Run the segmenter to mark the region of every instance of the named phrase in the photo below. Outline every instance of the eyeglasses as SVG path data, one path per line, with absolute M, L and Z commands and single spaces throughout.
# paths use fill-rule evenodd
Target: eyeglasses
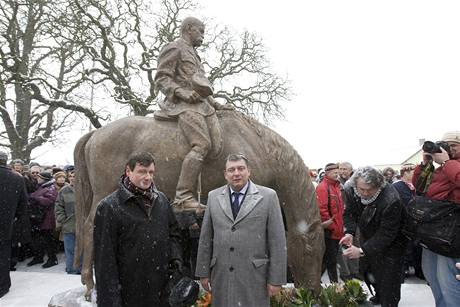
M 31 172 L 31 174 L 39 174 L 39 172 Z

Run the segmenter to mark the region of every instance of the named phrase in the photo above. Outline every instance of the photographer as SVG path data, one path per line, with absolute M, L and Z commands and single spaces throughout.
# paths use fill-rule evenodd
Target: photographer
M 442 141 L 434 144 L 430 142 L 425 142 L 423 149 L 423 160 L 421 164 L 417 166 L 414 172 L 413 181 L 418 195 L 423 195 L 428 198 L 436 200 L 446 200 L 460 205 L 460 131 L 446 133 L 443 137 Z M 436 253 L 424 248 L 422 256 L 422 269 L 433 293 L 436 302 L 436 306 L 460 306 L 460 283 L 456 280 L 455 275 L 456 270 L 455 263 L 460 262 L 460 258 L 449 258 Z M 434 168 L 433 161 L 440 165 L 438 168 Z

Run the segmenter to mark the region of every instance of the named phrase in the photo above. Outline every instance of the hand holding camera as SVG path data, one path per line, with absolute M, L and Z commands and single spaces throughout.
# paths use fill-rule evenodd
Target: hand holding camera
M 442 165 L 444 163 L 448 160 L 450 159 L 450 149 L 448 143 L 443 141 L 435 142 L 427 141 L 423 143 L 422 149 L 424 153 L 423 156 L 423 164 L 425 165 L 429 163 L 431 159 L 432 160 L 437 163 Z

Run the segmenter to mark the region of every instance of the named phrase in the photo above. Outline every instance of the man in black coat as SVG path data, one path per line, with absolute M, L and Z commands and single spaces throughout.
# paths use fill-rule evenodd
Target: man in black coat
M 168 285 L 171 268 L 179 269 L 182 262 L 180 242 L 180 231 L 172 209 L 166 196 L 157 190 L 153 182 L 155 168 L 153 156 L 148 153 L 140 153 L 131 155 L 126 165 L 125 173 L 120 180 L 118 189 L 113 193 L 102 200 L 97 209 L 94 226 L 95 272 L 96 279 L 97 301 L 98 306 L 136 306 L 168 306 Z
M 346 207 L 344 215 L 345 235 L 339 243 L 349 248 L 343 252 L 343 256 L 353 259 L 360 258 L 360 267 L 366 280 L 374 285 L 377 293 L 375 300 L 380 302 L 383 307 L 397 306 L 400 299 L 401 274 L 406 240 L 401 231 L 404 213 L 403 207 L 397 192 L 391 184 L 386 183 L 382 174 L 377 170 L 371 167 L 365 167 L 357 170 L 345 186 L 345 199 Z M 361 240 L 361 248 L 351 245 L 357 226 L 360 230 Z
M 22 220 L 26 215 L 27 198 L 25 188 L 24 181 L 20 175 L 6 167 L 7 156 L 4 152 L 0 151 L 0 235 L 0 298 L 8 292 L 11 285 L 10 275 L 11 241 L 12 237 L 13 223 L 15 219 Z

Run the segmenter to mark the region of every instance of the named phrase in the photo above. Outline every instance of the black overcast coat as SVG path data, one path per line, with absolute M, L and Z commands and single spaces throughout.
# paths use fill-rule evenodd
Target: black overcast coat
M 13 222 L 16 218 L 18 225 L 22 225 L 25 218 L 27 218 L 27 197 L 23 178 L 18 174 L 5 167 L 0 166 L 0 242 L 8 241 L 12 239 Z M 18 228 L 18 232 L 22 231 Z
M 134 306 L 164 306 L 165 292 L 168 280 L 168 265 L 172 259 L 181 259 L 181 251 L 179 242 L 180 236 L 178 225 L 166 196 L 160 192 L 153 205 L 150 216 L 148 214 L 140 200 L 125 188 L 120 181 L 118 190 L 102 200 L 97 209 L 94 226 L 94 244 L 96 285 L 98 306 Z
M 403 225 L 405 212 L 397 191 L 392 185 L 388 184 L 384 187 L 378 197 L 371 204 L 363 205 L 359 197 L 355 194 L 352 186 L 347 184 L 345 187 L 345 210 L 344 215 L 345 233 L 354 234 L 358 225 L 361 236 L 361 247 L 364 253 L 364 257 L 360 259 L 360 269 L 363 274 L 366 281 L 373 284 L 381 301 L 382 307 L 392 307 L 397 306 L 400 299 L 400 288 L 402 267 L 403 253 L 405 249 L 406 240 L 401 231 Z M 369 277 L 373 275 L 374 279 Z

